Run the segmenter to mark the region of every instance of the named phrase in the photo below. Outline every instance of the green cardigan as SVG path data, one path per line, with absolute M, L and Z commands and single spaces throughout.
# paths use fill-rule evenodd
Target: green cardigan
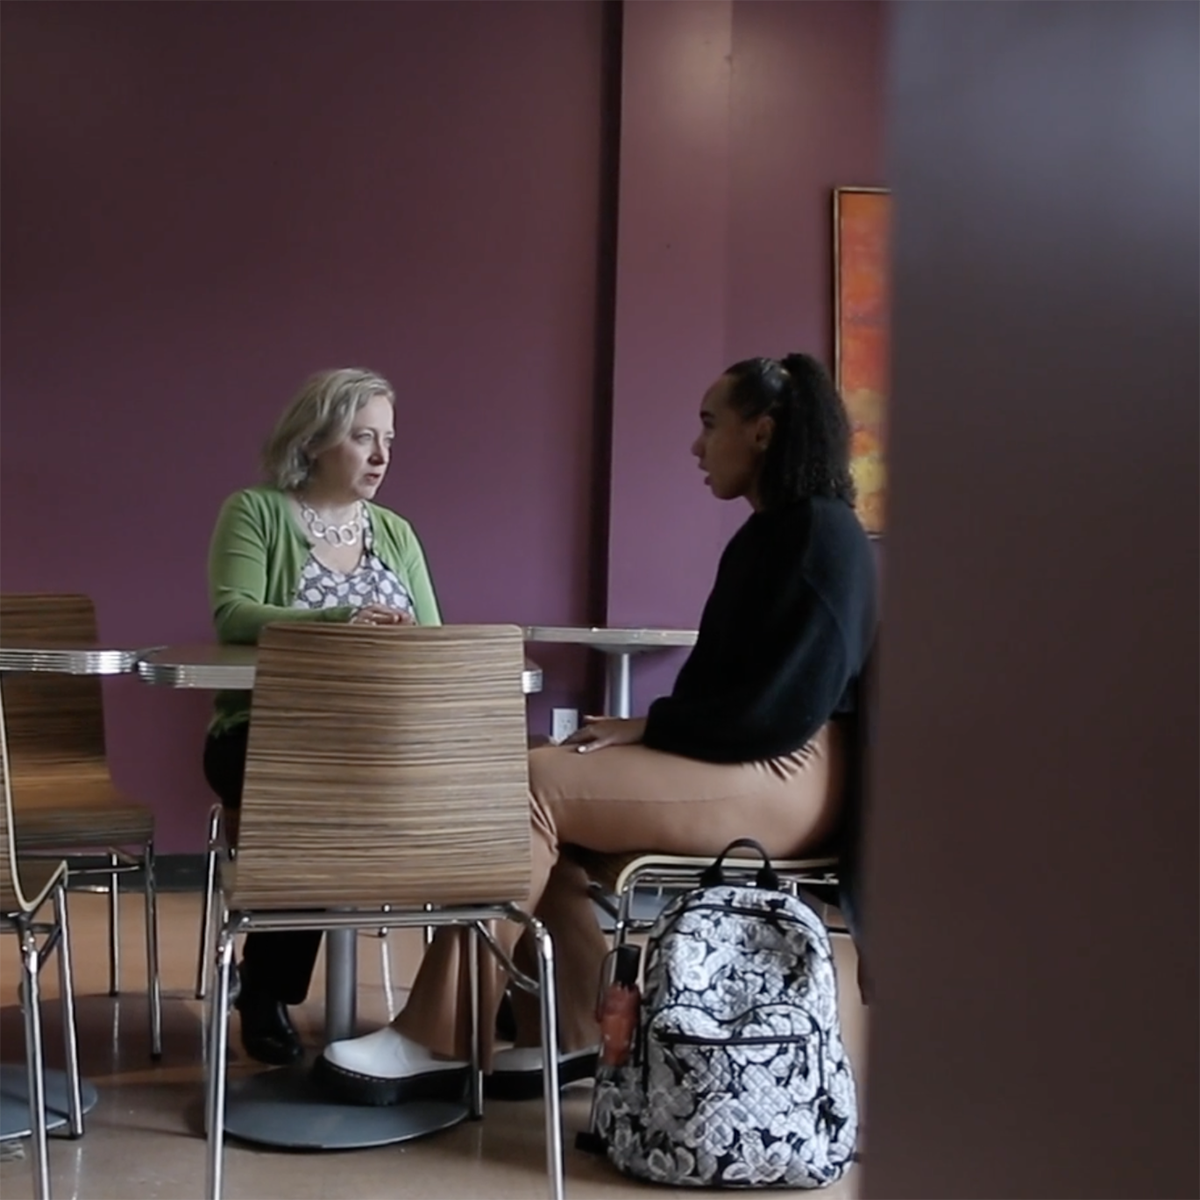
M 255 644 L 263 627 L 270 622 L 289 620 L 347 622 L 355 612 L 354 606 L 312 610 L 292 607 L 311 548 L 297 525 L 284 492 L 265 484 L 235 492 L 222 506 L 210 545 L 208 569 L 210 600 L 217 640 L 225 644 Z M 440 611 L 420 543 L 409 522 L 389 510 L 368 502 L 375 552 L 406 586 L 412 598 L 418 625 L 441 625 Z M 219 732 L 249 718 L 250 692 L 224 691 L 217 693 L 213 730 Z

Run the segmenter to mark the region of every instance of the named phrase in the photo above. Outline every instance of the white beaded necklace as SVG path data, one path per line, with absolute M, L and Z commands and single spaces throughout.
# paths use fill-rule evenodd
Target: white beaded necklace
M 361 537 L 366 524 L 365 508 L 361 500 L 357 503 L 354 516 L 349 520 L 340 524 L 328 524 L 319 515 L 305 500 L 301 499 L 299 503 L 302 516 L 313 538 L 324 541 L 332 546 L 355 546 Z

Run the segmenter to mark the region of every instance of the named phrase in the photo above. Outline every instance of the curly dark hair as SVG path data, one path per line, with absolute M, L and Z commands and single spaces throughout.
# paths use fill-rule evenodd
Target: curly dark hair
M 747 420 L 765 414 L 774 418 L 774 433 L 766 450 L 759 479 L 759 497 L 764 509 L 808 497 L 836 498 L 852 505 L 857 494 L 850 470 L 850 422 L 842 400 L 828 372 L 818 360 L 804 353 L 792 353 L 779 360 L 764 357 L 742 360 L 724 371 L 734 382 L 729 396 L 734 409 Z

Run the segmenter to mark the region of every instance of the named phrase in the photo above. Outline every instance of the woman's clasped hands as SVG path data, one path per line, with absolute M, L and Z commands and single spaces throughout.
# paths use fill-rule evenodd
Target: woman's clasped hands
M 370 604 L 362 607 L 349 619 L 351 624 L 387 625 L 398 624 L 414 624 L 413 616 L 410 612 L 378 604 Z

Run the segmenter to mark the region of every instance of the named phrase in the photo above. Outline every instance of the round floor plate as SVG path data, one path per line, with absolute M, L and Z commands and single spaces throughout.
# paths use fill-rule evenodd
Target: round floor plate
M 225 1131 L 230 1136 L 256 1143 L 288 1148 L 317 1150 L 363 1148 L 399 1142 L 431 1134 L 461 1122 L 469 1114 L 466 1105 L 435 1101 L 423 1101 L 380 1107 L 336 1103 L 311 1080 L 311 1065 L 301 1064 L 291 1067 L 273 1069 L 231 1082 L 227 1085 Z
M 31 1136 L 27 1071 L 24 1063 L 0 1065 L 0 1140 Z M 58 1070 L 45 1070 L 47 1128 L 52 1131 L 68 1124 L 66 1073 Z M 98 1093 L 94 1086 L 85 1080 L 80 1083 L 83 1112 L 88 1113 L 98 1103 Z

